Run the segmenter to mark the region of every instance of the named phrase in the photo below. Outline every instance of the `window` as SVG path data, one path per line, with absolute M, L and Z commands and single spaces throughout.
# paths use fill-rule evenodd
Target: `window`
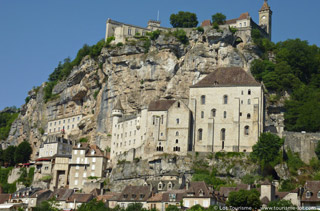
M 129 27 L 128 31 L 128 35 L 131 35 L 131 31 L 132 31 Z
M 77 151 L 79 150 L 74 150 L 74 154 L 77 154 Z
M 245 135 L 249 135 L 249 126 L 245 126 L 244 129 L 244 133 Z
M 240 118 L 242 116 L 242 112 L 240 112 L 239 114 Z
M 177 118 L 176 121 L 177 124 L 179 124 L 179 118 Z
M 80 150 L 80 154 L 82 154 L 83 155 L 85 151 L 86 150 Z
M 223 104 L 228 104 L 228 97 L 229 96 L 225 95 L 223 97 Z
M 241 94 L 242 96 L 244 93 L 242 89 Z
M 242 27 L 242 23 L 240 23 L 239 26 Z
M 250 119 L 251 117 L 250 113 L 247 114 L 247 119 Z
M 241 100 L 241 104 L 243 104 L 243 100 Z
M 204 111 L 201 111 L 201 118 L 204 118 Z
M 244 28 L 246 26 L 246 22 L 244 22 Z
M 312 192 L 308 191 L 306 193 L 306 198 L 310 198 L 311 197 L 311 193 Z
M 96 162 L 96 158 L 92 158 L 92 162 Z
M 95 165 L 92 165 L 92 168 L 90 169 L 95 170 Z
M 226 136 L 226 130 L 227 129 L 223 128 L 221 130 L 221 140 L 224 141 Z
M 168 184 L 168 189 L 172 189 L 172 183 L 170 181 Z
M 224 111 L 224 116 L 223 114 L 224 118 L 227 118 L 227 113 L 228 112 Z
M 320 190 L 317 195 L 317 198 L 320 198 Z
M 79 173 L 77 171 L 75 174 L 75 177 L 79 177 Z
M 162 189 L 162 185 L 161 181 L 158 185 L 158 189 L 161 190 Z
M 178 108 L 180 108 L 180 102 L 178 102 L 177 105 Z
M 176 136 L 179 136 L 179 132 L 177 130 L 176 132 Z
M 95 151 L 93 149 L 91 152 L 91 155 L 94 155 L 95 153 Z
M 162 125 L 164 121 L 162 120 L 164 120 L 164 116 L 162 114 L 161 116 L 161 123 Z
M 249 89 L 248 91 L 248 95 L 251 95 L 251 90 Z
M 155 116 L 153 116 L 153 125 L 155 125 Z
M 163 133 L 161 131 L 161 136 L 163 136 Z
M 79 163 L 80 163 L 80 157 L 78 157 L 76 162 Z
M 75 118 L 73 118 L 73 123 L 75 120 Z
M 85 158 L 85 164 L 89 163 L 88 162 L 88 158 Z M 115 143 L 114 144 L 115 146 Z
M 177 138 L 176 141 L 177 144 L 179 142 Z
M 202 140 L 203 130 L 201 127 L 199 130 L 198 128 L 198 140 Z
M 59 126 L 61 123 L 61 121 L 59 121 Z
M 248 105 L 252 104 L 251 103 L 251 100 L 249 98 L 248 100 Z
M 201 98 L 201 104 L 204 105 L 205 103 L 205 95 L 202 95 Z
M 75 185 L 78 185 L 78 180 L 75 180 Z
M 216 115 L 216 109 L 212 109 L 211 112 L 211 117 L 215 117 Z
M 91 176 L 94 177 L 95 176 L 95 172 L 91 172 Z

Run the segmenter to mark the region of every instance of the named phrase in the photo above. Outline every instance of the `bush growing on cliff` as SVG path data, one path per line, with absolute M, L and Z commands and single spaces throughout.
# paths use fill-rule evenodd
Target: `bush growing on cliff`
M 173 27 L 174 28 L 192 28 L 197 26 L 198 24 L 198 22 L 197 17 L 195 13 L 180 11 L 176 14 L 171 14 L 170 19 L 170 23 Z
M 258 162 L 262 169 L 263 169 L 267 166 L 273 166 L 280 162 L 280 149 L 283 144 L 283 139 L 281 139 L 276 135 L 269 133 L 262 133 L 257 143 L 252 147 L 253 151 L 251 152 L 250 157 L 254 160 Z
M 180 29 L 173 32 L 174 37 L 176 37 L 181 43 L 186 44 L 189 42 L 187 35 L 186 37 L 186 32 L 184 30 Z
M 30 143 L 26 141 L 23 141 L 23 142 L 19 144 L 14 153 L 14 159 L 15 163 L 27 163 L 30 159 L 30 157 L 32 153 L 32 149 Z
M 18 117 L 19 113 L 17 112 L 3 112 L 1 113 L 0 114 L 0 140 L 4 140 L 8 137 L 11 127 L 12 124 L 17 117 Z
M 224 14 L 220 13 L 215 13 L 217 14 L 212 15 L 212 23 L 215 24 L 215 23 L 219 25 L 224 24 L 226 20 L 226 16 Z

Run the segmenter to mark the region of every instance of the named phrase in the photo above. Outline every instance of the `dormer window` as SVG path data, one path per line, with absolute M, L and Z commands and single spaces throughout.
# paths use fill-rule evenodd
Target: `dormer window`
M 142 199 L 146 196 L 144 194 L 140 194 L 140 199 Z
M 168 189 L 172 189 L 172 183 L 170 181 L 168 184 Z
M 95 153 L 95 151 L 93 149 L 91 152 L 91 155 L 94 155 Z
M 81 146 L 80 142 L 79 144 L 78 142 L 78 148 L 82 147 Z
M 199 191 L 199 196 L 203 196 L 204 194 L 203 190 L 201 188 Z
M 128 194 L 124 194 L 123 196 L 124 198 L 128 198 Z
M 158 185 L 158 189 L 161 190 L 162 190 L 163 186 L 164 185 L 160 182 Z
M 306 198 L 310 198 L 311 197 L 311 193 L 312 192 L 308 191 L 306 193 Z

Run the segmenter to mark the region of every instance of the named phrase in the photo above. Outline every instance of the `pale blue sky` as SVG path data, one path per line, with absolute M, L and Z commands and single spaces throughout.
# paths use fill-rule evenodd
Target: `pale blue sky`
M 210 19 L 212 14 L 223 12 L 229 19 L 238 17 L 243 12 L 248 12 L 257 23 L 258 11 L 262 7 L 263 0 L 200 0 L 196 1 L 188 0 L 164 0 L 160 1 L 148 0 L 120 0 L 114 1 L 104 0 L 5 0 L 0 0 L 0 110 L 7 106 L 15 105 L 19 107 L 23 104 L 28 91 L 34 86 L 38 86 L 45 81 L 60 61 L 69 56 L 73 58 L 84 43 L 91 45 L 105 37 L 105 21 L 109 18 L 128 23 L 142 26 L 146 26 L 148 19 L 157 19 L 157 13 L 159 9 L 162 26 L 170 27 L 169 18 L 171 14 L 180 11 L 188 11 L 196 13 L 200 22 L 206 19 Z M 277 42 L 292 38 L 298 38 L 320 46 L 320 32 L 318 12 L 320 5 L 320 0 L 309 0 L 305 1 L 295 0 L 268 0 L 273 12 L 273 24 L 272 33 L 273 41 Z

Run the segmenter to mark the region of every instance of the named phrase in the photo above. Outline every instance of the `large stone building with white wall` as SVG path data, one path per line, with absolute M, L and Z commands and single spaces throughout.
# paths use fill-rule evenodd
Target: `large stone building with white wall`
M 74 115 L 60 118 L 49 121 L 48 124 L 47 134 L 63 134 L 67 135 L 71 134 L 71 133 L 79 130 L 78 124 L 81 120 L 82 118 L 82 114 L 76 114 L 78 115 Z
M 193 114 L 193 118 L 194 122 L 193 127 L 194 133 L 193 142 L 194 150 L 200 152 L 236 151 L 246 152 L 252 151 L 252 146 L 256 143 L 261 132 L 263 132 L 263 92 L 261 84 L 257 82 L 249 73 L 238 67 L 231 67 L 227 68 L 219 68 L 205 77 L 197 83 L 190 87 L 189 106 Z
M 70 141 L 60 136 L 61 137 L 53 135 L 51 136 L 47 136 L 45 141 L 40 145 L 39 154 L 39 158 L 46 157 L 51 157 L 57 155 L 71 155 L 72 147 L 72 141 Z
M 252 146 L 257 142 L 260 135 L 263 131 L 263 125 L 264 99 L 262 86 L 247 72 L 239 67 L 228 67 L 217 69 L 200 80 L 190 87 L 190 92 L 187 104 L 182 100 L 160 100 L 154 101 L 149 104 L 148 109 L 142 109 L 138 115 L 125 115 L 119 98 L 113 109 L 113 127 L 111 145 L 111 155 L 110 159 L 114 163 L 118 160 L 127 160 L 131 161 L 135 158 L 141 157 L 147 159 L 157 155 L 167 153 L 181 155 L 186 155 L 188 151 L 205 152 L 217 152 L 221 151 L 234 152 L 248 152 L 252 151 Z

